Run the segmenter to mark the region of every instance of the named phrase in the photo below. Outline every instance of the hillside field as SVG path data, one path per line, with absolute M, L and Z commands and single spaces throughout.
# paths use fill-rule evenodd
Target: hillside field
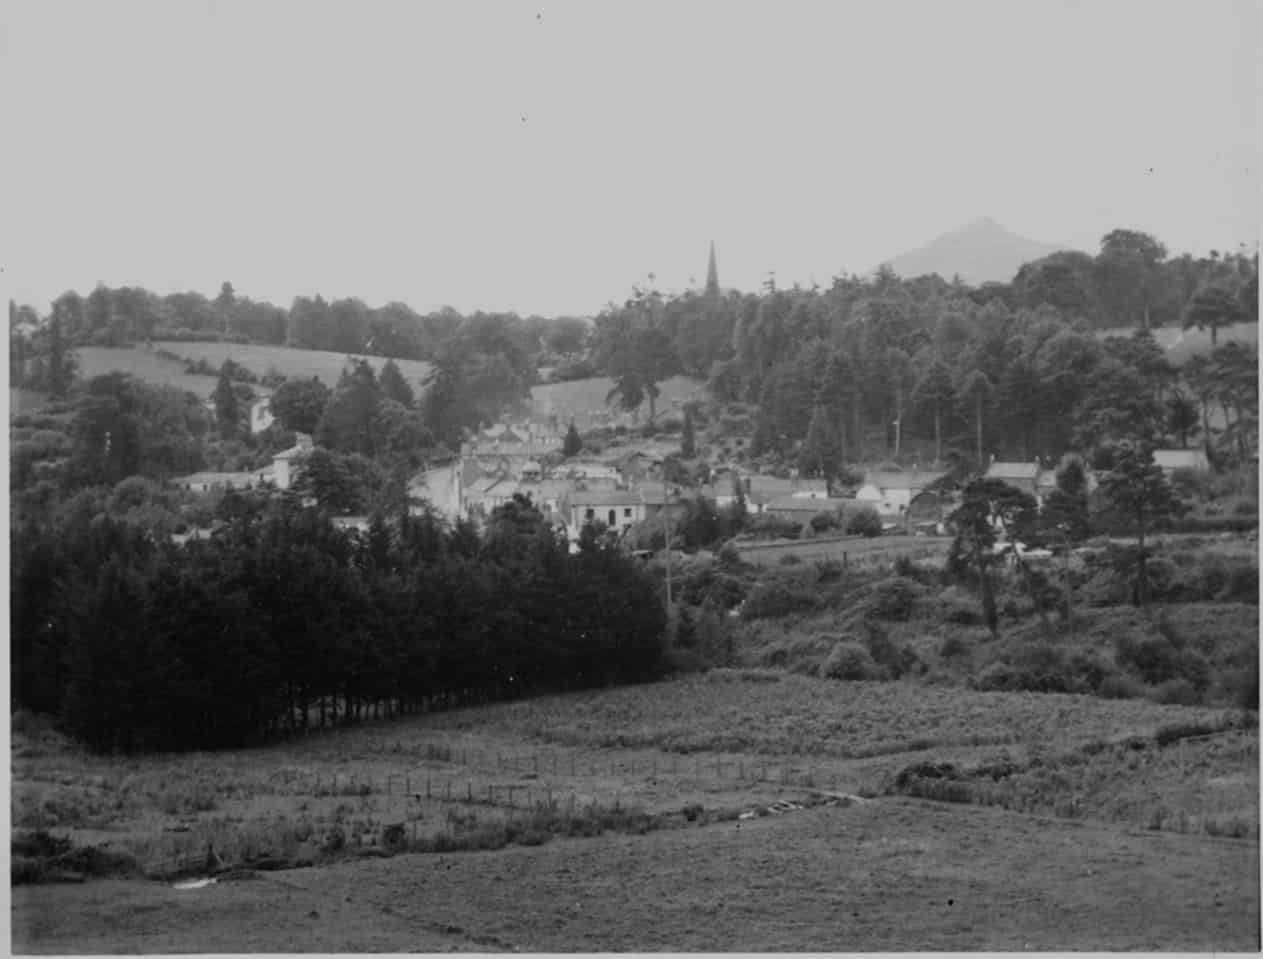
M 208 342 L 154 341 L 155 350 L 162 349 L 194 361 L 203 359 L 216 368 L 228 357 L 262 377 L 271 366 L 290 379 L 305 379 L 315 376 L 331 388 L 335 387 L 348 359 L 367 359 L 375 371 L 379 373 L 387 358 L 374 356 L 366 357 L 329 351 L 305 350 L 281 346 Z M 395 363 L 415 391 L 420 392 L 420 385 L 430 373 L 431 364 L 421 361 L 396 359 Z
M 172 386 L 208 399 L 213 393 L 218 380 L 213 376 L 186 373 L 184 365 L 174 360 L 162 357 L 142 346 L 131 348 L 97 347 L 86 346 L 76 348 L 79 364 L 79 374 L 85 380 L 112 372 L 128 373 L 148 382 Z
M 16 722 L 13 737 L 13 825 L 129 853 L 148 869 L 204 857 L 208 841 L 229 866 L 281 859 L 299 868 L 244 873 L 249 879 L 180 892 L 167 881 L 137 878 L 14 887 L 14 948 L 23 952 L 195 951 L 480 951 L 1060 949 L 1257 949 L 1258 837 L 1231 839 L 1149 822 L 1156 804 L 1196 813 L 1229 808 L 1258 822 L 1257 734 L 1238 731 L 1215 747 L 1151 745 L 1138 753 L 1122 739 L 1224 718 L 1221 711 L 1074 696 L 968 692 L 897 683 L 843 683 L 759 670 L 714 670 L 706 675 L 371 723 L 260 748 L 212 754 L 118 758 L 89 756 L 37 722 Z M 1021 761 L 1115 741 L 1095 751 L 1091 775 L 1117 792 L 1140 756 L 1144 771 L 1125 808 L 1053 818 L 1046 811 L 1091 787 L 1075 774 L 1044 778 L 1020 806 L 956 805 L 885 794 L 895 772 L 915 762 Z M 394 855 L 382 848 L 391 823 L 414 845 Z M 327 836 L 345 835 L 346 849 L 330 853 Z

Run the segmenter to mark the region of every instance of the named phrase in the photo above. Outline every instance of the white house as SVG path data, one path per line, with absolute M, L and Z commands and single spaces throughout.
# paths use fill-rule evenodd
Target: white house
M 883 517 L 899 517 L 908 510 L 914 497 L 943 477 L 945 473 L 924 471 L 894 472 L 875 471 L 866 475 L 864 482 L 856 492 L 855 499 L 860 504 L 871 506 Z
M 270 398 L 264 398 L 255 401 L 250 407 L 250 430 L 252 434 L 257 434 L 269 428 L 276 419 L 270 409 Z
M 579 529 L 586 524 L 599 521 L 612 530 L 625 533 L 630 527 L 646 518 L 646 504 L 639 491 L 629 490 L 596 491 L 592 490 L 578 490 L 569 494 L 570 530 L 577 539 Z
M 305 434 L 297 434 L 297 445 L 274 455 L 273 460 L 273 482 L 279 490 L 287 490 L 291 488 L 304 461 L 310 456 L 313 449 L 311 438 Z
M 454 461 L 446 465 L 421 472 L 412 478 L 409 483 L 409 495 L 426 501 L 443 517 L 449 521 L 454 521 L 459 518 L 462 512 L 461 496 L 462 488 L 462 470 L 459 462 Z
M 272 467 L 260 470 L 236 472 L 225 472 L 203 471 L 186 476 L 173 478 L 170 482 L 179 488 L 197 493 L 205 493 L 217 490 L 244 490 L 262 487 L 272 478 Z

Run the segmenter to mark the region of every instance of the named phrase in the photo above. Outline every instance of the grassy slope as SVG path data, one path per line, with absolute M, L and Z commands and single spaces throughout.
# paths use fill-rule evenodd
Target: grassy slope
M 79 359 L 79 371 L 82 378 L 86 379 L 116 371 L 128 373 L 146 381 L 174 386 L 202 397 L 211 397 L 217 382 L 216 377 L 205 375 L 193 375 L 186 373 L 183 364 L 162 357 L 142 347 L 133 348 L 81 347 L 76 349 Z
M 207 342 L 193 342 L 163 341 L 154 343 L 155 349 L 163 349 L 191 360 L 204 359 L 215 367 L 229 358 L 262 376 L 272 366 L 291 379 L 317 377 L 329 387 L 335 387 L 349 354 L 329 351 L 303 350 L 280 346 Z M 406 380 L 417 390 L 430 372 L 430 364 L 422 361 L 395 359 Z M 369 360 L 375 370 L 379 371 L 386 361 L 384 357 L 361 357 Z

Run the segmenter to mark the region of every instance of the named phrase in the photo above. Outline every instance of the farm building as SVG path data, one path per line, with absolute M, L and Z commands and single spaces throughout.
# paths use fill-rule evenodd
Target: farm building
M 1036 497 L 1039 492 L 1039 480 L 1042 470 L 1038 461 L 1022 462 L 1009 462 L 992 460 L 985 475 L 987 479 L 998 479 L 1011 486 Z
M 907 511 L 907 522 L 912 528 L 932 525 L 936 527 L 958 506 L 959 498 L 956 494 L 937 490 L 923 490 L 914 495 L 910 501 Z
M 644 520 L 647 515 L 647 507 L 638 490 L 623 490 L 601 491 L 576 491 L 569 496 L 570 528 L 577 538 L 577 531 L 585 524 L 600 522 L 610 529 L 625 532 L 633 525 Z
M 870 506 L 883 518 L 903 518 L 916 495 L 939 484 L 946 476 L 944 472 L 923 471 L 895 472 L 875 471 L 866 475 L 864 482 L 856 492 L 855 499 L 858 503 Z
M 178 488 L 197 493 L 205 493 L 218 490 L 245 490 L 259 488 L 271 481 L 273 472 L 270 467 L 262 470 L 239 472 L 224 472 L 204 471 L 172 479 L 171 483 Z
M 310 437 L 305 434 L 298 434 L 296 445 L 275 455 L 273 459 L 273 481 L 278 489 L 289 490 L 295 481 L 304 461 L 310 456 L 313 450 L 313 445 Z

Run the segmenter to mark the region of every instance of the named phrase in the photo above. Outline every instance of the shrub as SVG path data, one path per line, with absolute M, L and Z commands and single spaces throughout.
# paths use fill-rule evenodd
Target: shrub
M 846 523 L 846 533 L 853 535 L 859 535 L 870 538 L 880 536 L 882 532 L 882 522 L 876 511 L 870 507 L 865 507 L 852 515 Z
M 1145 695 L 1146 689 L 1144 685 L 1131 677 L 1115 673 L 1111 673 L 1103 679 L 1097 691 L 1098 696 L 1108 699 L 1127 699 L 1140 698 Z
M 872 586 L 866 609 L 868 614 L 877 618 L 889 620 L 909 620 L 919 593 L 917 586 L 913 581 L 904 577 L 894 576 L 877 582 Z
M 1153 700 L 1161 704 L 1190 706 L 1199 704 L 1201 700 L 1201 695 L 1193 683 L 1181 677 L 1177 677 L 1161 683 L 1152 693 Z
M 954 634 L 944 638 L 939 647 L 939 655 L 945 659 L 950 659 L 965 655 L 972 650 L 972 644 L 959 635 Z
M 750 592 L 742 606 L 742 618 L 748 620 L 763 618 L 777 618 L 814 609 L 818 601 L 814 591 L 801 585 L 777 580 L 765 581 L 756 584 Z
M 864 644 L 875 662 L 883 672 L 874 678 L 900 678 L 908 673 L 919 662 L 915 652 L 891 639 L 885 630 L 873 623 L 865 622 Z
M 840 528 L 842 524 L 841 516 L 835 511 L 831 512 L 821 512 L 814 515 L 810 520 L 810 527 L 817 533 L 821 533 Z
M 874 678 L 876 666 L 870 653 L 864 645 L 853 641 L 843 641 L 836 643 L 821 669 L 821 676 L 831 679 L 855 681 Z
M 720 566 L 727 568 L 732 568 L 739 567 L 742 563 L 740 552 L 738 548 L 733 543 L 729 542 L 721 546 L 717 554 L 717 561 Z

